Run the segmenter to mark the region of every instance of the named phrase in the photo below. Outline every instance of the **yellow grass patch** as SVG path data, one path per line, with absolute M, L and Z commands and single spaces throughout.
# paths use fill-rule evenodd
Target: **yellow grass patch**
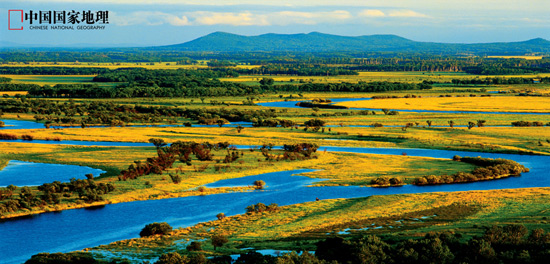
M 527 55 L 523 56 L 486 56 L 489 58 L 496 58 L 513 59 L 517 59 L 534 60 L 539 60 L 543 58 L 543 56 Z
M 307 83 L 307 82 L 320 83 L 334 83 L 347 82 L 356 83 L 360 81 L 367 82 L 381 81 L 396 82 L 406 82 L 417 83 L 425 80 L 439 82 L 451 82 L 452 79 L 473 79 L 477 77 L 484 79 L 498 77 L 502 78 L 517 77 L 533 78 L 550 76 L 548 73 L 540 74 L 509 75 L 489 76 L 485 76 L 473 75 L 460 72 L 359 72 L 359 75 L 337 76 L 276 76 L 254 75 L 244 75 L 234 78 L 221 78 L 219 80 L 239 82 L 258 82 L 265 77 L 274 79 L 277 82 L 290 82 L 296 84 L 300 84 L 300 81 Z
M 14 97 L 12 96 L 21 95 L 25 95 L 29 92 L 25 91 L 0 91 L 0 94 L 3 95 L 7 94 L 8 95 Z
M 187 68 L 192 69 L 201 68 L 205 68 L 208 66 L 205 64 L 187 65 L 177 65 L 176 62 L 153 62 L 155 63 L 139 62 L 134 63 L 130 62 L 118 63 L 119 62 L 111 63 L 85 62 L 33 62 L 29 63 L 12 63 L 2 66 L 11 67 L 62 67 L 85 68 L 103 68 L 114 69 L 132 67 L 139 67 L 149 69 L 172 69 Z
M 18 130 L 4 130 L 4 133 L 14 134 L 20 136 L 26 134 L 32 135 L 37 139 L 41 139 L 58 137 L 62 140 L 101 141 L 146 142 L 152 137 L 163 138 L 166 142 L 185 141 L 203 142 L 208 141 L 212 143 L 219 142 L 229 142 L 235 145 L 260 145 L 270 143 L 278 145 L 307 142 L 316 143 L 319 145 L 326 145 L 326 144 L 343 146 L 352 144 L 342 141 L 327 141 L 324 139 L 332 137 L 326 134 L 320 133 L 304 133 L 303 130 L 294 130 L 278 128 L 245 128 L 239 134 L 235 128 L 227 127 L 128 127 L 109 127 L 107 128 L 68 128 L 60 130 L 48 129 Z M 385 147 L 396 146 L 392 143 L 382 142 L 363 142 L 362 145 Z
M 499 96 L 495 97 L 448 97 L 426 98 L 408 98 L 386 99 L 377 99 L 364 101 L 346 102 L 337 104 L 354 108 L 384 108 L 397 110 L 402 109 L 434 110 L 455 111 L 492 111 L 515 112 L 546 112 L 550 111 L 550 97 L 518 97 Z

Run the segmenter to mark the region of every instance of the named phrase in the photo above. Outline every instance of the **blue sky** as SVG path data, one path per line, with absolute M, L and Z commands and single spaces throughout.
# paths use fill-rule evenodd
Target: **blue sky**
M 419 41 L 462 43 L 521 41 L 539 37 L 550 39 L 550 1 L 546 0 L 391 0 L 316 0 L 279 0 L 275 1 L 225 0 L 204 1 L 186 0 L 98 0 L 94 1 L 82 0 L 26 0 L 19 1 L 1 0 L 0 5 L 0 41 L 43 46 L 71 46 L 81 44 L 107 46 L 149 46 L 182 43 L 213 32 L 222 31 L 245 35 L 255 35 L 267 33 L 305 33 L 316 31 L 325 33 L 352 36 L 378 34 L 393 34 Z M 9 9 L 22 9 L 26 11 L 73 10 L 109 10 L 109 23 L 104 30 L 45 31 L 30 30 L 24 21 L 25 29 L 20 31 L 8 30 L 8 13 Z

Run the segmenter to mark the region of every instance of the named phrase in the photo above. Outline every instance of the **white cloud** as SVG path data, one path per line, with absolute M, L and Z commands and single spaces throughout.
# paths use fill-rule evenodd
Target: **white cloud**
M 380 10 L 374 9 L 368 9 L 361 11 L 359 14 L 359 16 L 374 17 L 384 17 L 385 15 L 385 13 Z
M 185 12 L 177 14 L 178 15 L 164 12 L 158 12 L 140 11 L 122 15 L 114 12 L 112 16 L 114 24 L 122 26 L 135 25 L 141 24 L 148 25 L 157 25 L 168 24 L 176 26 L 203 25 L 220 25 L 243 26 L 258 26 L 281 25 L 297 24 L 308 25 L 314 25 L 322 23 L 337 23 L 340 21 L 345 21 L 354 17 L 347 11 L 339 10 L 327 12 L 308 12 L 286 11 L 256 14 L 249 11 L 237 12 L 215 12 L 207 11 Z
M 130 14 L 121 16 L 112 11 L 111 20 L 115 25 L 124 26 L 144 24 L 145 25 L 159 25 L 168 24 L 178 26 L 190 25 L 187 16 L 177 16 L 173 14 L 162 12 L 138 11 Z
M 185 16 L 177 17 L 179 16 L 172 16 L 174 17 L 169 17 L 167 20 L 169 24 L 177 26 L 181 26 L 190 25 L 190 23 L 187 17 Z
M 427 15 L 423 14 L 410 10 L 393 10 L 388 12 L 388 16 L 393 17 L 428 17 Z
M 193 24 L 197 25 L 218 25 L 222 24 L 236 26 L 266 25 L 269 25 L 265 18 L 265 16 L 252 14 L 252 13 L 247 11 L 238 13 L 224 12 L 206 12 L 200 11 L 198 12 L 193 12 L 190 16 L 194 18 Z
M 299 24 L 312 25 L 329 22 L 332 23 L 336 23 L 341 21 L 345 21 L 352 18 L 352 15 L 348 11 L 340 10 L 336 10 L 329 12 L 308 12 L 286 11 L 272 13 L 267 16 L 269 20 L 271 25 L 278 25 Z

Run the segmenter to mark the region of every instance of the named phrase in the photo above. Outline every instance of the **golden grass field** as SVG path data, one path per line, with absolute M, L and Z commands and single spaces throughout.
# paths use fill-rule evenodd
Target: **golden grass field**
M 12 97 L 18 95 L 25 95 L 29 92 L 23 91 L 2 91 L 1 90 L 0 95 L 4 96 L 3 95 L 7 94 L 7 95 Z
M 42 62 L 20 63 L 13 63 L 5 64 L 2 66 L 13 67 L 66 67 L 103 68 L 113 69 L 133 67 L 138 67 L 142 68 L 155 70 L 156 69 L 194 69 L 207 68 L 207 61 L 199 60 L 197 64 L 185 65 L 179 65 L 175 62 L 115 62 L 111 63 L 89 62 Z M 241 68 L 250 68 L 259 67 L 261 66 L 249 65 L 238 65 L 234 67 Z
M 375 108 L 380 109 L 384 108 L 397 110 L 402 109 L 429 110 L 454 111 L 482 111 L 493 112 L 497 111 L 502 112 L 550 112 L 550 97 L 523 97 L 501 96 L 494 96 L 492 97 L 458 97 L 424 98 L 407 98 L 385 99 L 380 99 L 361 101 L 338 103 L 340 105 L 356 108 Z
M 512 59 L 517 59 L 534 60 L 539 60 L 543 58 L 543 56 L 531 55 L 526 55 L 524 56 L 487 56 L 487 58 L 495 58 Z
M 257 82 L 265 77 L 274 79 L 275 82 L 294 83 L 299 84 L 301 79 L 303 82 L 326 83 L 336 83 L 345 82 L 356 83 L 361 81 L 368 82 L 378 81 L 399 82 L 413 82 L 415 83 L 424 81 L 445 82 L 451 83 L 452 79 L 471 79 L 478 78 L 482 79 L 498 77 L 501 78 L 522 77 L 529 78 L 546 77 L 550 76 L 548 73 L 538 74 L 510 75 L 503 75 L 495 76 L 491 75 L 487 76 L 474 75 L 458 72 L 359 72 L 359 75 L 339 76 L 283 76 L 247 75 L 243 75 L 233 78 L 220 78 L 220 80 L 238 82 Z

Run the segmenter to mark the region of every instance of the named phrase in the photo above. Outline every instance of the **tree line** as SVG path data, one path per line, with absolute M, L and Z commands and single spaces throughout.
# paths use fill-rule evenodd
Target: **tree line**
M 451 79 L 451 83 L 457 86 L 462 85 L 501 85 L 512 84 L 510 85 L 519 84 L 523 84 L 544 83 L 550 83 L 550 77 L 531 78 L 517 77 L 503 78 L 505 77 L 495 77 L 493 78 L 488 78 L 482 79 L 478 78 L 470 79 Z
M 33 62 L 97 62 L 108 63 L 131 62 L 158 62 L 175 61 L 184 64 L 195 64 L 197 61 L 188 57 L 185 53 L 165 51 L 161 52 L 149 51 L 137 51 L 133 50 L 119 51 L 91 51 L 87 50 L 71 51 L 46 51 L 24 50 L 19 50 L 15 51 L 6 51 L 0 52 L 0 62 L 24 62 L 28 63 Z
M 428 82 L 416 83 L 385 82 L 371 82 L 369 83 L 363 82 L 357 83 L 310 83 L 299 85 L 292 85 L 288 84 L 276 85 L 269 89 L 274 91 L 297 92 L 380 92 L 393 91 L 414 90 L 421 89 L 419 90 L 430 89 L 433 87 Z
M 326 76 L 349 75 L 356 75 L 360 74 L 357 71 L 348 69 L 341 67 L 330 66 L 321 64 L 269 64 L 267 65 L 263 65 L 259 67 L 247 68 L 240 68 L 235 70 L 240 74 L 247 75 L 280 75 L 303 76 Z
M 9 66 L 11 67 L 0 67 L 0 74 L 23 75 L 94 75 L 103 74 L 112 71 L 111 69 L 100 67 L 52 67 L 54 66 L 35 67 L 31 66 L 27 67 Z

